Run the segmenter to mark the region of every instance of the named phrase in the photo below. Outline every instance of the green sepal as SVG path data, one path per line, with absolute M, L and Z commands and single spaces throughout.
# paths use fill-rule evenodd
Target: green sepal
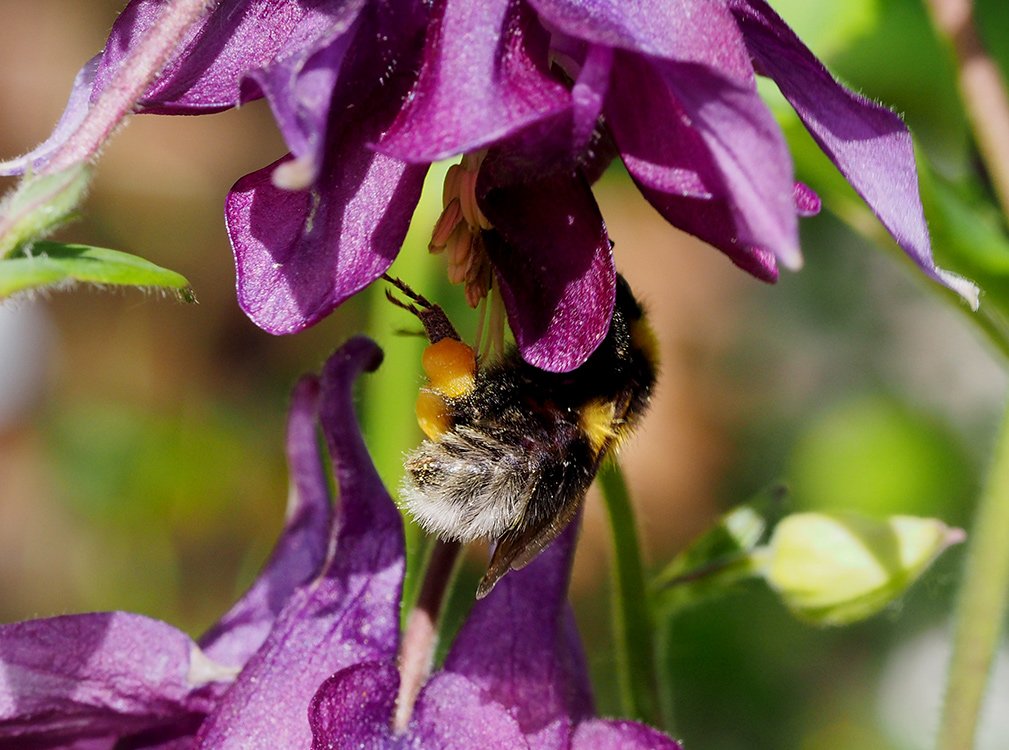
M 750 555 L 764 537 L 768 527 L 768 519 L 779 515 L 778 507 L 786 492 L 785 486 L 777 485 L 766 490 L 749 502 L 738 506 L 722 516 L 714 525 L 673 558 L 653 580 L 651 587 L 657 606 L 669 614 L 730 591 L 740 581 L 758 574 Z
M 7 194 L 0 205 L 0 258 L 15 256 L 34 241 L 47 235 L 76 216 L 76 209 L 86 194 L 92 172 L 87 165 L 78 165 L 54 174 L 25 176 L 16 187 Z
M 0 299 L 22 292 L 47 289 L 59 289 L 74 283 L 89 283 L 99 285 L 124 286 L 173 291 L 183 302 L 196 302 L 195 297 L 187 279 L 177 272 L 161 267 L 142 258 L 116 250 L 76 244 L 66 244 L 44 241 L 33 244 L 30 255 L 22 251 L 16 256 L 0 260 Z

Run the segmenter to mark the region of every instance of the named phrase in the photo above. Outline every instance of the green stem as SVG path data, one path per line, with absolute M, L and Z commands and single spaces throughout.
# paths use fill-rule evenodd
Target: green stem
M 628 490 L 621 471 L 615 460 L 605 463 L 598 476 L 609 519 L 612 538 L 612 581 L 614 602 L 613 606 L 618 676 L 624 715 L 656 725 L 660 722 L 653 622 L 636 527 Z
M 937 746 L 938 750 L 970 750 L 973 746 L 979 714 L 1009 600 L 1009 545 L 1005 542 L 1009 527 L 1009 408 L 1007 408 L 995 452 L 973 525 L 957 609 L 951 664 Z
M 977 147 L 1005 216 L 1009 218 L 1009 95 L 998 65 L 985 48 L 976 25 L 973 0 L 927 0 L 934 27 L 952 51 L 956 66 L 958 83 L 965 110 Z

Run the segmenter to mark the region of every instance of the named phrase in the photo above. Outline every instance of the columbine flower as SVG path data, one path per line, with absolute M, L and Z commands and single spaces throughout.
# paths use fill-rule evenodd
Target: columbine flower
M 359 338 L 343 346 L 327 363 L 321 380 L 305 379 L 296 390 L 289 423 L 288 454 L 292 472 L 292 498 L 284 531 L 268 564 L 246 595 L 198 643 L 168 624 L 126 612 L 71 615 L 0 626 L 0 747 L 170 748 L 261 749 L 358 746 L 356 739 L 368 737 L 371 747 L 454 748 L 486 747 L 575 748 L 638 747 L 677 750 L 677 744 L 655 731 L 635 723 L 593 719 L 584 661 L 564 598 L 574 532 L 520 573 L 508 576 L 488 598 L 476 604 L 441 673 L 430 679 L 402 736 L 389 730 L 395 694 L 400 602 L 405 553 L 401 518 L 372 466 L 353 416 L 351 387 L 358 372 L 376 366 L 381 354 L 372 342 Z M 340 491 L 337 510 L 332 513 L 315 433 L 319 415 Z
M 342 670 L 326 681 L 313 700 L 310 712 L 315 750 L 345 745 L 374 748 L 469 748 L 604 750 L 608 748 L 679 750 L 679 744 L 653 729 L 634 722 L 595 720 L 584 661 L 573 618 L 565 597 L 576 533 L 573 523 L 555 542 L 526 568 L 509 573 L 486 598 L 477 602 L 449 652 L 442 670 L 430 678 L 418 696 L 410 722 L 399 736 L 390 728 L 400 681 L 394 660 L 365 663 Z
M 606 333 L 613 302 L 615 274 L 606 229 L 589 187 L 613 155 L 618 153 L 644 196 L 668 221 L 723 250 L 735 263 L 766 282 L 776 279 L 779 265 L 801 266 L 796 217 L 817 212 L 820 200 L 806 187 L 797 183 L 782 134 L 756 91 L 755 73 L 772 77 L 818 143 L 911 258 L 931 277 L 955 290 L 977 308 L 977 287 L 935 266 L 919 198 L 911 139 L 901 120 L 890 111 L 842 87 L 763 0 L 442 0 L 434 3 L 226 0 L 201 23 L 142 101 L 143 111 L 170 113 L 214 111 L 265 95 L 292 154 L 236 183 L 227 200 L 226 215 L 237 266 L 240 305 L 259 326 L 276 333 L 295 332 L 317 321 L 383 273 L 399 250 L 429 162 L 463 154 L 480 169 L 462 195 L 446 191 L 446 215 L 435 233 L 434 246 L 458 227 L 468 201 L 468 243 L 458 234 L 452 247 L 453 273 L 468 281 L 471 302 L 485 288 L 492 267 L 520 349 L 527 361 L 550 370 L 570 370 L 584 361 Z M 161 3 L 134 0 L 117 22 L 104 54 L 81 72 L 59 138 L 96 91 L 116 80 L 124 51 L 141 42 Z M 39 165 L 47 153 L 44 147 L 13 166 Z
M 370 341 L 358 340 L 346 344 L 329 362 L 321 384 L 314 378 L 304 380 L 296 390 L 290 417 L 287 450 L 292 472 L 292 495 L 284 531 L 268 564 L 248 592 L 198 643 L 168 624 L 126 612 L 72 615 L 0 626 L 0 746 L 20 747 L 67 746 L 77 740 L 94 738 L 100 747 L 149 747 L 198 735 L 205 748 L 276 748 L 308 746 L 311 736 L 305 711 L 318 686 L 336 670 L 364 661 L 395 656 L 404 556 L 401 519 L 374 471 L 352 417 L 351 386 L 356 373 L 377 364 L 379 352 Z M 319 408 L 342 496 L 337 514 L 331 512 L 326 475 L 315 444 Z

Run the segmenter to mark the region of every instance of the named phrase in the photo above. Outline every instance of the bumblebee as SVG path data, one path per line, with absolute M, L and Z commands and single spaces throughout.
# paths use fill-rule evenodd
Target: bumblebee
M 491 560 L 477 591 L 477 599 L 485 596 L 508 570 L 522 568 L 565 528 L 580 508 L 601 463 L 632 430 L 648 406 L 657 374 L 656 339 L 641 307 L 623 276 L 617 276 L 615 308 L 607 336 L 583 365 L 567 373 L 547 372 L 526 363 L 515 348 L 485 367 L 472 348 L 463 343 L 442 309 L 397 280 L 385 277 L 413 302 L 403 302 L 387 291 L 389 300 L 420 318 L 430 343 L 421 360 L 428 379 L 417 400 L 417 418 L 428 439 L 407 455 L 400 497 L 406 511 L 427 531 L 445 540 L 468 542 L 484 537 L 497 542 Z

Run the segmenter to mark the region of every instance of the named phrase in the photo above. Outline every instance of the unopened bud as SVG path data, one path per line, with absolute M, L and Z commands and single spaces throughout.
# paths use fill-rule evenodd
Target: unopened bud
M 770 586 L 776 590 L 790 610 L 800 618 L 821 625 L 841 625 L 867 618 L 901 596 L 946 547 L 964 540 L 966 535 L 961 529 L 950 528 L 939 520 L 904 516 L 875 520 L 852 514 L 799 513 L 785 518 L 778 525 L 764 554 L 763 574 Z

